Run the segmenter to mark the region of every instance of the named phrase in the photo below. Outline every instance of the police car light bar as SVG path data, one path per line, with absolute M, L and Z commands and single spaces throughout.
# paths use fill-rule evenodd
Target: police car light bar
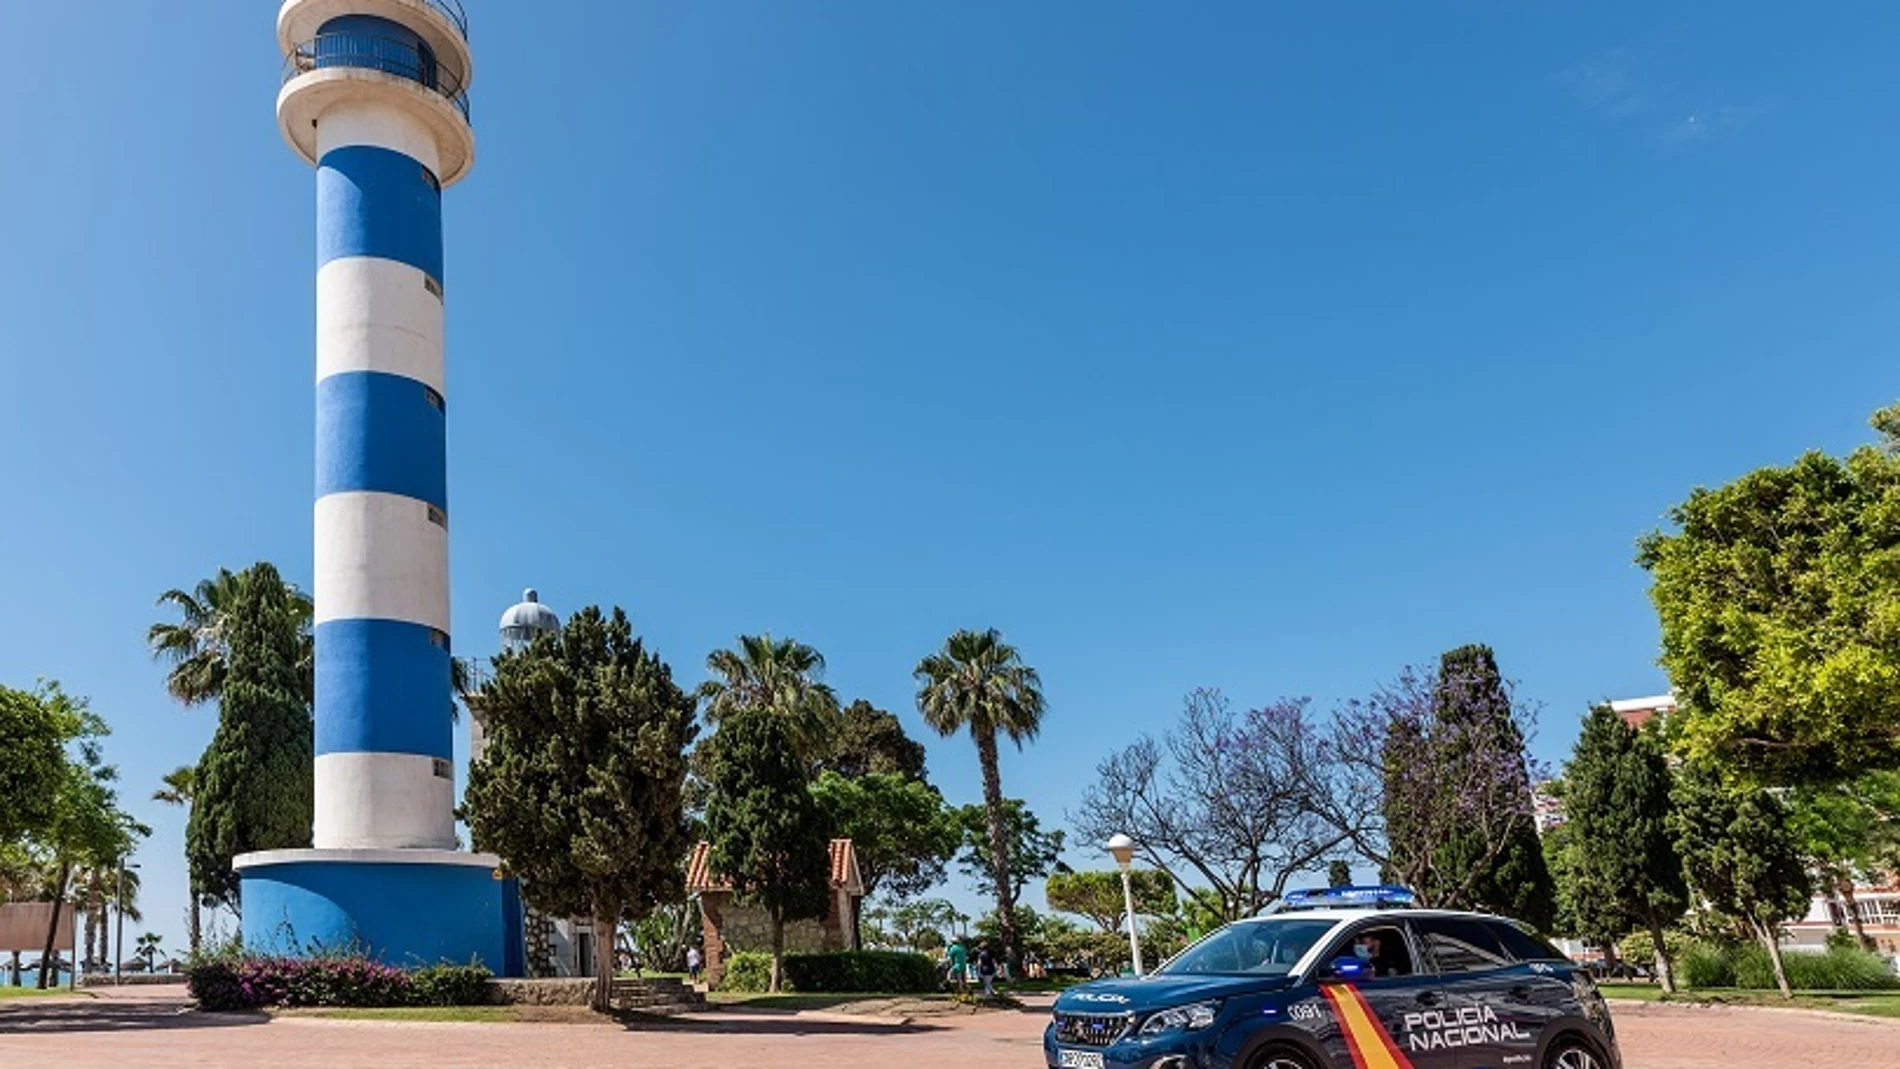
M 1416 894 L 1408 888 L 1395 885 L 1375 885 L 1293 890 L 1273 905 L 1273 912 L 1319 909 L 1358 908 L 1364 909 L 1407 908 L 1416 904 Z

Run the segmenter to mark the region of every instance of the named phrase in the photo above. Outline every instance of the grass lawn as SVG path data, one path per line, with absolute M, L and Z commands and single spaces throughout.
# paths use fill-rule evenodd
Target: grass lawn
M 62 986 L 51 990 L 43 991 L 33 988 L 0 986 L 0 1000 L 54 997 L 74 997 L 89 998 L 94 997 L 85 991 L 71 991 Z
M 1665 995 L 1657 985 L 1629 983 L 1605 983 L 1598 985 L 1607 999 L 1758 1006 L 1811 1009 L 1900 1019 L 1900 992 L 1797 991 L 1793 1000 L 1782 999 L 1777 992 L 1727 988 L 1684 991 L 1674 995 Z

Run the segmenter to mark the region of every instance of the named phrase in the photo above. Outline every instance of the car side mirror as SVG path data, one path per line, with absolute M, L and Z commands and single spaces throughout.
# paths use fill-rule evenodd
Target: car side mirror
M 1370 975 L 1370 964 L 1354 956 L 1341 956 L 1320 968 L 1320 977 L 1344 980 L 1360 980 Z

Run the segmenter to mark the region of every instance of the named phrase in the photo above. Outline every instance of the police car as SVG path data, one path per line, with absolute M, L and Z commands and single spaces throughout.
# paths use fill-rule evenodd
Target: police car
M 1554 947 L 1515 921 L 1479 914 L 1413 908 L 1413 893 L 1399 887 L 1358 887 L 1290 893 L 1273 913 L 1225 926 L 1193 944 L 1146 977 L 1104 980 L 1071 987 L 1059 997 L 1044 1038 L 1045 1060 L 1050 1069 L 1622 1069 L 1610 1015 L 1593 981 Z

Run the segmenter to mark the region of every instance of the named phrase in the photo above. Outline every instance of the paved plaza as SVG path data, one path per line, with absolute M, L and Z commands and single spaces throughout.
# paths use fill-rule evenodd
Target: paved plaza
M 0 1003 L 0 1063 L 8 1068 L 142 1065 L 228 1067 L 232 1069 L 369 1066 L 518 1067 L 525 1069 L 613 1066 L 689 1069 L 767 1064 L 777 1069 L 866 1069 L 949 1064 L 1028 1069 L 1040 1066 L 1039 1036 L 1049 1000 L 1041 999 L 1024 1010 L 904 1021 L 834 1014 L 719 1011 L 633 1028 L 617 1024 L 416 1024 L 196 1014 L 176 994 L 130 991 L 94 1000 Z M 1628 1069 L 1780 1069 L 1807 1064 L 1837 1069 L 1893 1069 L 1900 1046 L 1900 1022 L 1781 1010 L 1618 1003 L 1615 1011 Z

